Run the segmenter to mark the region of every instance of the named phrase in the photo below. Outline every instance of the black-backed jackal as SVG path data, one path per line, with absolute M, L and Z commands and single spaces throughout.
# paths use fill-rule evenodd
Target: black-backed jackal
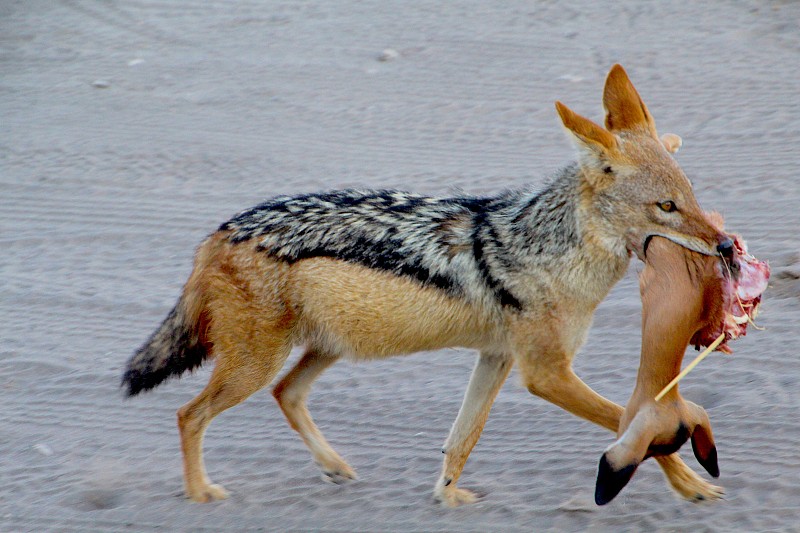
M 625 272 L 632 252 L 641 257 L 650 237 L 658 234 L 693 250 L 715 255 L 730 248 L 729 239 L 705 219 L 689 182 L 671 155 L 681 143 L 676 135 L 657 136 L 653 118 L 619 65 L 612 67 L 604 87 L 605 128 L 556 103 L 558 114 L 578 149 L 579 161 L 563 170 L 543 188 L 505 192 L 492 198 L 433 198 L 395 191 L 346 191 L 273 198 L 224 222 L 197 250 L 194 269 L 177 304 L 151 339 L 131 357 L 122 381 L 132 396 L 213 358 L 217 362 L 206 389 L 178 411 L 186 495 L 197 502 L 225 498 L 225 490 L 208 479 L 202 459 L 203 432 L 214 417 L 273 381 L 294 345 L 305 344 L 305 356 L 275 385 L 273 393 L 290 424 L 300 435 L 325 474 L 335 482 L 356 478 L 353 469 L 331 448 L 310 417 L 304 402 L 314 379 L 341 357 L 360 360 L 456 346 L 478 349 L 479 355 L 461 408 L 443 448 L 444 464 L 434 492 L 437 499 L 450 506 L 475 501 L 475 494 L 456 486 L 464 464 L 480 435 L 495 396 L 515 363 L 528 391 L 614 432 L 624 409 L 595 393 L 572 372 L 571 361 L 587 335 L 595 308 Z M 672 454 L 658 459 L 671 485 L 686 499 L 715 498 L 720 493 Z

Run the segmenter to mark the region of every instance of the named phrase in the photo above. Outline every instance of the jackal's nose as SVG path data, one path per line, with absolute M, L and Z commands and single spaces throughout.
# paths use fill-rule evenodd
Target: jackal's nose
M 721 256 L 727 260 L 732 260 L 734 253 L 734 243 L 731 238 L 727 238 L 717 245 L 717 250 Z

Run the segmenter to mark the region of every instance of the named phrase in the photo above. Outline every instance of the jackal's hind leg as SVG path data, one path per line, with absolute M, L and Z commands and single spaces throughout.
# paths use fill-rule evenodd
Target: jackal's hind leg
M 356 479 L 356 473 L 331 447 L 313 421 L 306 406 L 306 400 L 312 384 L 319 375 L 339 358 L 309 349 L 291 371 L 274 387 L 273 394 L 292 428 L 297 431 L 311 452 L 314 459 L 323 472 L 323 479 L 337 484 Z
M 216 336 L 214 347 L 217 362 L 208 384 L 199 395 L 178 410 L 177 415 L 183 455 L 185 493 L 189 499 L 199 502 L 205 502 L 226 498 L 228 494 L 223 487 L 211 483 L 204 466 L 202 449 L 205 430 L 215 416 L 241 402 L 270 382 L 280 369 L 289 353 L 291 347 L 284 332 L 264 328 L 256 331 L 222 329 L 225 321 L 220 319 L 216 326 L 225 332 L 250 333 L 242 336 L 250 341 L 245 344 L 232 334 Z
M 456 485 L 468 456 L 478 440 L 488 417 L 492 405 L 513 364 L 511 357 L 483 354 L 479 356 L 471 377 L 462 405 L 442 451 L 445 455 L 441 474 L 434 489 L 434 497 L 444 505 L 452 507 L 477 501 L 478 496 L 468 490 L 457 488 Z

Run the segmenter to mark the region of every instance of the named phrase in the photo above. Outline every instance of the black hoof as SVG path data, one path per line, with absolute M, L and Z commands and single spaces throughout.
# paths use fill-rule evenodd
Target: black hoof
M 718 454 L 715 446 L 711 446 L 706 452 L 705 458 L 703 457 L 693 437 L 692 442 L 692 446 L 695 456 L 700 464 L 712 477 L 717 478 L 720 476 L 720 472 L 718 464 Z
M 608 462 L 604 453 L 600 460 L 596 485 L 595 496 L 595 501 L 597 505 L 604 505 L 614 499 L 630 480 L 639 464 L 631 464 L 626 466 L 616 472 Z

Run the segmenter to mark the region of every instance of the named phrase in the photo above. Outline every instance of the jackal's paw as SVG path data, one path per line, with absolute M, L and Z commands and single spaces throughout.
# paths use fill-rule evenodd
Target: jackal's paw
M 476 503 L 480 499 L 478 495 L 471 491 L 458 488 L 453 485 L 446 486 L 440 482 L 434 490 L 434 499 L 445 506 L 453 508 L 466 504 Z
M 344 484 L 357 479 L 357 474 L 347 463 L 341 460 L 335 462 L 331 461 L 324 465 L 319 465 L 322 471 L 322 478 L 324 481 L 336 484 Z
M 689 501 L 697 503 L 698 502 L 720 500 L 724 495 L 724 488 L 714 485 L 706 481 L 686 465 L 681 462 L 668 470 L 668 480 L 670 485 L 677 493 L 681 497 Z
M 225 499 L 229 497 L 229 493 L 220 485 L 216 484 L 207 484 L 195 488 L 186 490 L 186 494 L 188 498 L 195 502 L 202 503 Z
M 697 478 L 680 486 L 672 485 L 672 488 L 683 498 L 694 503 L 719 500 L 723 498 L 725 493 L 724 488 L 720 486 L 714 485 L 704 480 L 698 476 Z

